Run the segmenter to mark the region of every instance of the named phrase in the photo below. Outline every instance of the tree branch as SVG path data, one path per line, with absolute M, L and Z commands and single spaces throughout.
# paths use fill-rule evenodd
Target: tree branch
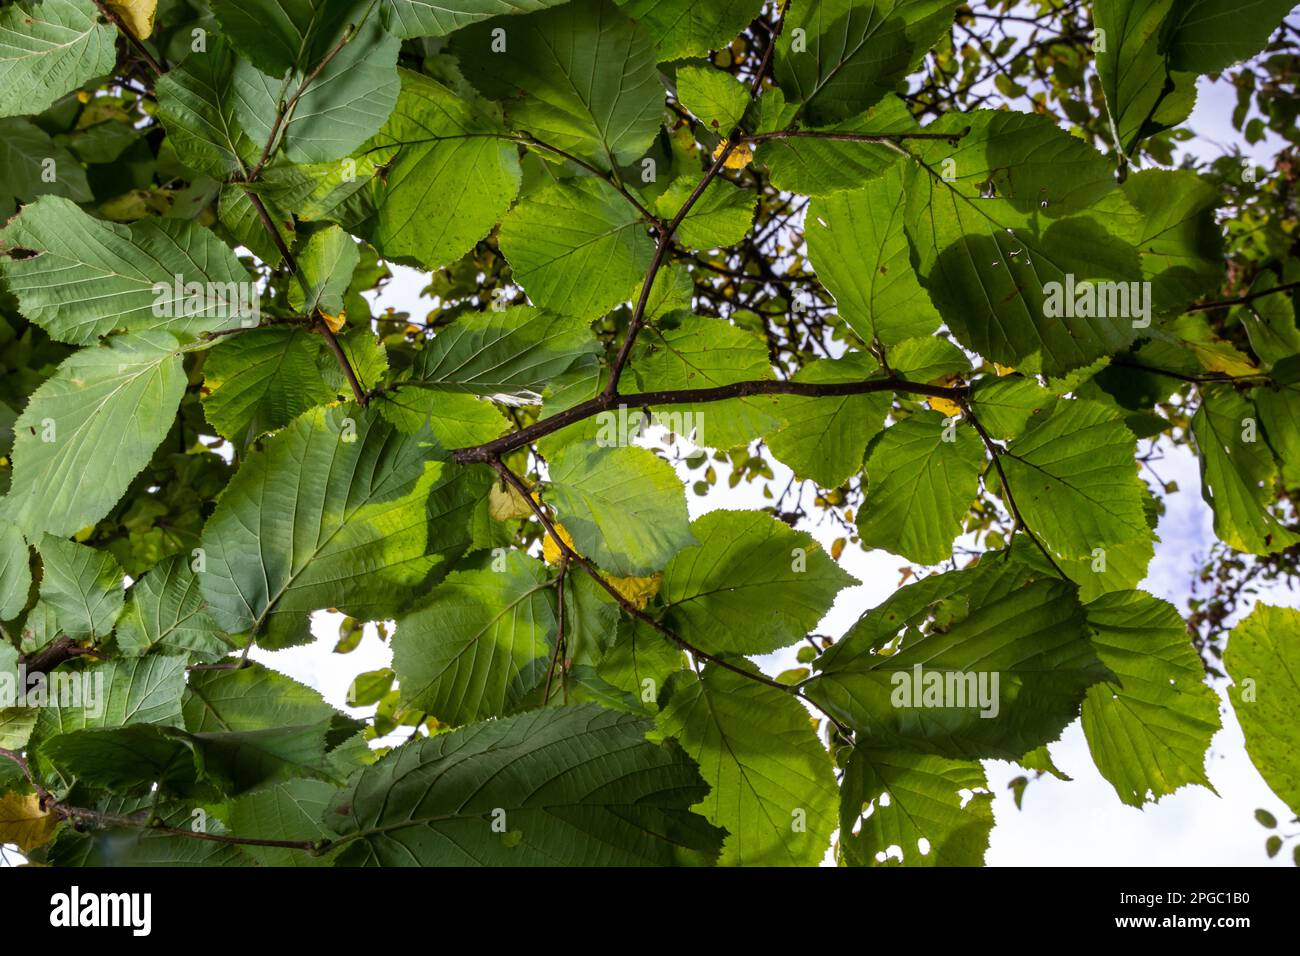
M 913 382 L 899 378 L 881 378 L 839 383 L 809 383 L 780 380 L 755 380 L 708 388 L 655 391 L 619 395 L 606 392 L 520 430 L 483 444 L 454 450 L 451 457 L 458 463 L 487 463 L 563 428 L 623 405 L 636 408 L 685 404 L 706 404 L 734 398 L 761 395 L 787 395 L 809 397 L 845 396 L 892 391 L 963 401 L 969 392 L 965 386 L 942 386 Z M 427 383 L 407 381 L 392 387 L 432 387 Z
M 314 318 L 314 328 L 321 333 L 331 351 L 334 355 L 350 387 L 356 402 L 363 408 L 367 407 L 370 395 L 361 384 L 346 355 L 343 351 L 332 329 L 318 317 Z M 281 254 L 290 273 L 297 276 L 299 272 L 296 259 L 273 222 L 260 196 L 250 190 L 246 194 L 277 249 Z

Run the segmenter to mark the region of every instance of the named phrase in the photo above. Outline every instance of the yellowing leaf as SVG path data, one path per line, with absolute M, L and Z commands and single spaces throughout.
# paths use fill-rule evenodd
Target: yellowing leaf
M 931 397 L 928 401 L 930 408 L 943 414 L 950 417 L 961 415 L 961 407 L 951 400 L 939 397 Z
M 346 310 L 340 310 L 337 315 L 332 315 L 321 308 L 320 314 L 323 319 L 332 332 L 337 333 L 342 329 L 346 322 Z
M 146 38 L 152 34 L 157 4 L 157 0 L 108 0 L 108 5 L 122 20 L 125 25 L 135 37 L 142 39 Z
M 734 170 L 746 167 L 753 159 L 753 150 L 747 143 L 742 142 L 737 145 L 727 157 L 724 163 L 725 168 Z M 713 159 L 717 159 L 729 142 L 725 139 L 718 144 L 713 154 Z
M 547 533 L 544 537 L 543 544 L 543 557 L 546 562 L 552 564 L 557 564 L 564 553 L 551 535 Z M 569 548 L 576 550 L 573 539 L 561 523 L 555 522 L 554 527 L 559 536 Z
M 994 365 L 996 373 L 999 377 L 1003 377 L 1012 374 L 1017 370 L 1013 367 L 1005 366 L 995 362 Z
M 662 572 L 646 577 L 622 577 L 606 576 L 606 580 L 627 600 L 640 610 L 644 610 L 650 599 L 658 593 L 662 579 Z
M 531 507 L 521 494 L 512 486 L 502 486 L 499 482 L 493 484 L 489 496 L 489 514 L 496 521 L 507 521 L 526 517 L 532 514 Z
M 0 797 L 0 843 L 16 844 L 21 852 L 26 853 L 47 843 L 52 837 L 58 821 L 54 815 L 41 810 L 38 798 L 33 794 L 22 795 L 10 792 Z

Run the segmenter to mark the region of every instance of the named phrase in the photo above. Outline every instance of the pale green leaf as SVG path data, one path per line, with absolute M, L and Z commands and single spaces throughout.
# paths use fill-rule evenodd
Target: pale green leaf
M 751 511 L 716 511 L 703 516 L 691 524 L 691 532 L 700 544 L 684 549 L 666 565 L 660 595 L 668 611 L 668 624 L 692 644 L 714 654 L 762 654 L 801 641 L 825 615 L 840 590 L 857 582 L 831 559 L 809 533 L 794 530 L 766 513 Z
M 545 493 L 547 502 L 555 507 L 560 522 L 572 536 L 577 550 L 611 573 L 621 576 L 641 576 L 660 570 L 676 552 L 695 543 L 689 526 L 684 489 L 672 467 L 647 449 L 632 447 L 601 447 L 593 441 L 567 445 L 549 462 L 549 481 Z
M 719 863 L 725 865 L 764 866 L 817 865 L 825 854 L 835 822 L 837 795 L 831 760 L 803 706 L 790 695 L 712 664 L 704 666 L 702 675 L 687 674 L 678 680 L 657 722 L 657 735 L 674 738 L 698 764 L 712 791 L 696 806 L 712 823 L 729 831 Z
M 974 428 L 963 422 L 947 419 L 939 412 L 921 411 L 885 429 L 873 446 L 866 464 L 867 494 L 858 512 L 858 527 L 863 545 L 887 550 L 917 563 L 931 565 L 943 562 L 951 556 L 954 539 L 961 533 L 962 518 L 969 510 L 978 490 L 979 476 L 986 463 L 984 447 Z
M 107 344 L 74 352 L 33 395 L 16 426 L 13 485 L 4 504 L 4 514 L 27 533 L 47 532 L 67 536 L 102 519 L 123 495 L 169 431 L 186 384 L 177 339 L 165 333 L 151 332 L 112 338 Z
M 544 678 L 549 658 L 548 642 L 555 624 L 545 570 L 539 561 L 514 550 L 507 556 L 504 569 L 457 571 L 435 589 L 422 609 L 399 620 L 393 642 L 393 666 L 401 685 L 402 702 L 453 726 L 510 713 L 521 698 Z

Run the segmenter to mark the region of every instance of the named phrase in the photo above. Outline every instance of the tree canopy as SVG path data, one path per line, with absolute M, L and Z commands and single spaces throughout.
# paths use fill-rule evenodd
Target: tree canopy
M 1222 721 L 1214 682 L 1225 678 L 1250 758 L 1279 799 L 1300 817 L 1300 612 L 1250 602 L 1254 587 L 1295 581 L 1300 544 L 1300 352 L 1295 81 L 1300 43 L 1287 0 L 766 0 L 11 0 L 0 7 L 0 839 L 35 862 L 69 865 L 980 865 L 994 824 L 983 759 L 1056 774 L 1046 747 L 1079 719 L 1096 766 L 1122 803 L 1141 808 L 1187 785 L 1209 787 L 1205 754 Z M 1217 541 L 1182 609 L 1142 589 L 1172 484 L 1151 467 L 1170 448 L 1196 455 Z M 275 652 L 315 642 L 322 656 L 384 640 L 392 666 L 356 674 L 345 711 L 277 669 Z M 840 593 L 859 582 L 842 564 L 847 549 L 884 549 L 907 565 L 898 588 L 840 635 L 818 631 Z M 1234 85 L 1236 147 L 1209 158 L 1189 121 L 1204 76 Z M 394 283 L 417 276 L 423 298 L 382 306 Z M 337 645 L 316 636 L 325 610 L 343 615 Z M 1272 166 L 1243 157 L 1242 146 L 1275 145 Z

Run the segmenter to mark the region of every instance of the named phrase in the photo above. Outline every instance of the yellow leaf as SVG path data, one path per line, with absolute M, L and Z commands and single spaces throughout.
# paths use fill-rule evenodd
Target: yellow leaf
M 928 401 L 929 407 L 949 417 L 957 416 L 961 414 L 961 407 L 952 401 L 941 397 L 931 397 Z
M 564 553 L 550 534 L 546 533 L 543 540 L 543 558 L 547 563 L 554 564 L 559 562 Z M 568 547 L 575 550 L 573 539 L 561 523 L 555 522 L 553 526 L 560 537 Z
M 39 800 L 34 794 L 23 795 L 11 792 L 0 797 L 0 843 L 14 844 L 25 854 L 47 843 L 53 836 L 57 823 L 55 816 L 40 809 Z
M 960 405 L 953 401 L 945 398 L 936 396 L 928 399 L 928 404 L 930 408 L 949 417 L 959 416 L 962 412 Z M 953 374 L 933 380 L 930 384 L 945 387 L 953 386 L 961 381 L 960 376 Z
M 611 585 L 627 600 L 640 610 L 644 610 L 650 599 L 658 593 L 662 579 L 661 572 L 648 577 L 623 577 L 605 576 L 606 581 Z
M 134 36 L 140 39 L 147 38 L 153 31 L 157 0 L 107 0 L 109 6 L 121 19 Z
M 1013 367 L 1005 366 L 995 362 L 994 365 L 996 373 L 1000 378 L 1011 374 L 1017 370 Z
M 330 314 L 322 309 L 320 313 L 326 324 L 330 328 L 331 332 L 337 333 L 344 327 L 346 320 L 346 309 L 341 309 L 337 316 Z
M 489 514 L 495 521 L 506 521 L 526 517 L 532 514 L 532 509 L 522 495 L 512 486 L 503 486 L 497 481 L 491 488 L 489 498 Z
M 724 163 L 725 168 L 734 170 L 746 167 L 753 159 L 753 153 L 751 148 L 747 143 L 741 142 L 731 151 Z M 717 159 L 727 145 L 728 140 L 723 139 L 714 150 L 713 159 Z

